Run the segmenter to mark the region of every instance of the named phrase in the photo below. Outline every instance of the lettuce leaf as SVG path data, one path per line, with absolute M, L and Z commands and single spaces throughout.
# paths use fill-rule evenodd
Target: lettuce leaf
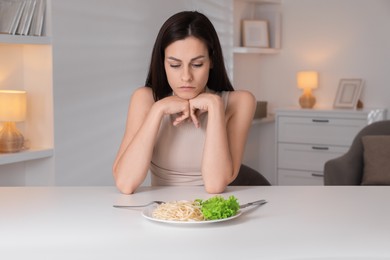
M 202 213 L 203 213 L 205 219 L 208 220 L 214 220 L 227 218 L 235 215 L 239 209 L 239 205 L 238 201 L 236 197 L 232 195 L 227 199 L 225 199 L 221 196 L 217 195 L 206 200 L 197 199 L 196 201 L 200 203 Z

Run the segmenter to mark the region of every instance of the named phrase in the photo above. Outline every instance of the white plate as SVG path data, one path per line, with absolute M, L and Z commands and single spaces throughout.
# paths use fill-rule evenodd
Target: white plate
M 158 219 L 153 217 L 152 214 L 153 210 L 157 207 L 156 206 L 152 206 L 144 209 L 142 213 L 143 217 L 152 221 L 160 222 L 164 223 L 175 224 L 182 224 L 186 225 L 191 224 L 189 225 L 196 224 L 209 224 L 213 223 L 222 222 L 228 221 L 236 218 L 240 216 L 242 213 L 243 212 L 239 211 L 233 216 L 228 218 L 222 219 L 213 220 L 195 221 L 182 221 L 168 220 Z

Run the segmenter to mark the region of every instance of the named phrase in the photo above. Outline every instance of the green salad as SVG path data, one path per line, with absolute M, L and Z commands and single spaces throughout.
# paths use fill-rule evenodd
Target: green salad
M 213 197 L 206 200 L 199 199 L 195 200 L 200 204 L 202 213 L 204 216 L 205 220 L 214 220 L 228 218 L 235 215 L 239 209 L 239 205 L 238 201 L 236 197 L 232 195 L 227 199 L 226 199 L 221 196 L 218 195 Z

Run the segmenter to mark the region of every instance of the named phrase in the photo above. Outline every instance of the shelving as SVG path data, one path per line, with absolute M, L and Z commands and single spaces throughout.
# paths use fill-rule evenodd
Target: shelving
M 264 48 L 246 47 L 234 47 L 233 50 L 234 53 L 249 54 L 274 54 L 279 53 L 279 49 L 271 48 Z
M 33 151 L 38 152 L 53 148 L 53 131 L 52 104 L 53 100 L 52 93 L 52 75 L 51 44 L 39 44 L 35 37 L 24 43 L 16 36 L 4 37 L 10 41 L 0 43 L 0 54 L 2 58 L 0 61 L 0 70 L 2 77 L 0 84 L 0 89 L 19 89 L 27 91 L 27 117 L 25 122 L 21 123 L 19 127 L 26 139 L 30 140 L 31 147 L 36 147 Z M 0 160 L 4 165 L 8 159 L 10 163 L 15 161 L 12 157 L 20 158 L 19 152 L 14 154 L 0 154 Z M 41 42 L 46 42 L 47 37 Z M 27 35 L 26 38 L 31 38 Z M 11 40 L 14 40 L 13 44 Z
M 250 3 L 264 3 L 262 4 L 266 3 L 279 4 L 281 3 L 281 0 L 235 0 L 238 1 Z
M 0 34 L 0 44 L 4 45 L 5 44 L 51 44 L 51 37 L 45 36 L 28 36 L 12 35 Z
M 50 148 L 46 149 L 42 148 L 33 149 L 35 148 L 31 148 L 29 149 L 18 153 L 10 154 L 1 154 L 0 157 L 0 165 L 8 164 L 12 163 L 23 162 L 31 160 L 40 159 L 49 157 L 53 156 L 54 152 L 54 149 Z
M 50 173 L 53 165 L 52 159 L 46 160 L 54 155 L 53 100 L 52 65 L 52 55 L 50 19 L 51 1 L 47 0 L 47 6 L 45 16 L 45 21 L 43 31 L 43 36 L 32 36 L 10 35 L 4 34 L 0 35 L 0 89 L 5 89 L 26 90 L 27 94 L 27 117 L 25 121 L 18 124 L 18 128 L 29 142 L 30 148 L 24 151 L 16 153 L 0 153 L 0 184 L 2 180 L 6 183 L 16 183 L 12 179 L 19 180 L 23 179 L 20 175 L 24 176 L 25 182 L 19 185 L 28 184 L 30 178 L 26 175 L 38 175 L 43 169 Z M 9 167 L 6 166 L 11 164 L 15 166 Z
M 267 117 L 261 118 L 259 118 L 253 119 L 252 124 L 253 125 L 263 124 L 273 122 L 275 121 L 275 115 L 273 114 L 268 114 Z
M 261 71 L 261 59 L 266 57 L 263 55 L 272 56 L 279 53 L 281 48 L 281 33 L 282 29 L 281 12 L 281 0 L 233 0 L 233 84 L 238 89 L 247 89 L 256 95 L 259 87 L 259 79 Z M 252 127 L 248 137 L 249 142 L 247 143 L 244 157 L 247 164 L 264 173 L 266 178 L 272 183 L 276 183 L 276 179 L 273 175 L 274 168 L 273 161 L 269 159 L 269 154 L 272 153 L 273 144 L 270 140 L 269 135 L 273 135 L 273 128 L 275 117 L 273 114 L 268 114 L 267 117 L 253 120 Z M 242 39 L 242 20 L 266 20 L 268 25 L 269 41 L 269 48 L 264 48 L 244 47 Z M 267 147 L 271 149 L 262 149 L 262 147 Z M 266 101 L 263 96 L 261 100 Z
M 274 54 L 279 52 L 281 47 L 281 15 L 280 8 L 281 0 L 234 0 L 234 46 L 233 52 L 237 54 Z M 242 46 L 242 41 L 241 30 L 242 32 L 241 24 L 243 19 L 250 19 L 265 20 L 268 22 L 268 26 L 270 43 L 270 48 L 250 48 Z

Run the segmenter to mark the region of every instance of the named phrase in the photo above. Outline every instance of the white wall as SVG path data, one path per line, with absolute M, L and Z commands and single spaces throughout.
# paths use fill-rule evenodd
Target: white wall
M 157 31 L 164 20 L 177 11 L 187 9 L 199 9 L 211 16 L 216 16 L 213 22 L 221 33 L 221 39 L 225 46 L 227 60 L 229 47 L 232 43 L 231 18 L 228 14 L 232 7 L 231 0 L 155 0 L 151 1 L 119 0 L 112 1 L 98 0 L 52 0 L 53 61 L 55 137 L 55 185 L 112 185 L 111 166 L 123 134 L 129 97 L 134 89 L 144 83 L 152 47 Z M 366 106 L 390 107 L 389 69 L 390 65 L 390 34 L 386 31 L 390 25 L 390 0 L 282 0 L 282 49 L 280 54 L 247 56 L 235 55 L 234 82 L 237 89 L 251 89 L 258 99 L 268 101 L 270 113 L 277 107 L 295 105 L 301 93 L 295 83 L 295 72 L 304 69 L 314 69 L 320 72 L 320 86 L 315 92 L 318 106 L 332 106 L 339 79 L 353 77 L 362 78 L 367 82 L 361 97 Z M 273 182 L 274 178 L 274 123 L 253 126 L 244 161 L 259 170 Z M 0 170 L 16 172 L 24 165 L 4 165 Z M 23 176 L 17 177 L 6 183 L 13 185 L 23 182 Z
M 111 1 L 99 0 L 86 0 L 82 1 L 72 0 L 52 0 L 52 10 L 54 93 L 55 143 L 55 185 L 112 185 L 113 181 L 111 168 L 124 131 L 129 98 L 134 89 L 143 85 L 146 78 L 151 52 L 157 32 L 164 21 L 174 13 L 184 10 L 200 10 L 211 17 L 225 42 L 225 50 L 232 46 L 232 32 L 230 24 L 231 1 L 195 0 L 156 0 L 152 1 L 120 0 Z
M 296 88 L 295 77 L 297 71 L 308 69 L 317 70 L 320 74 L 319 88 L 314 91 L 318 106 L 332 106 L 340 78 L 363 78 L 366 83 L 362 95 L 362 100 L 366 106 L 371 107 L 379 106 L 390 108 L 390 93 L 388 68 L 390 64 L 390 35 L 386 30 L 390 25 L 390 1 L 386 0 L 282 0 L 282 7 L 283 23 L 282 49 L 280 54 L 258 56 L 249 61 L 252 65 L 250 69 L 254 73 L 235 75 L 237 84 L 254 83 L 253 90 L 258 98 L 267 99 L 270 103 L 271 109 L 281 106 L 298 105 L 298 99 L 301 94 L 300 90 Z
M 384 107 L 390 110 L 390 34 L 388 30 L 390 23 L 390 1 L 386 0 L 282 0 L 282 49 L 279 55 L 260 55 L 249 57 L 240 55 L 235 57 L 235 85 L 243 88 L 247 87 L 251 89 L 259 100 L 265 100 L 269 102 L 269 109 L 271 113 L 276 107 L 298 106 L 298 99 L 302 91 L 296 88 L 296 72 L 300 70 L 317 70 L 320 76 L 319 83 L 319 88 L 314 91 L 317 101 L 316 107 L 331 107 L 341 78 L 361 78 L 365 80 L 365 86 L 361 98 L 366 107 Z M 258 167 L 263 174 L 274 180 L 274 147 L 267 146 L 274 137 L 271 125 L 265 125 L 257 130 L 261 137 L 258 141 L 263 156 L 259 162 L 249 161 Z

